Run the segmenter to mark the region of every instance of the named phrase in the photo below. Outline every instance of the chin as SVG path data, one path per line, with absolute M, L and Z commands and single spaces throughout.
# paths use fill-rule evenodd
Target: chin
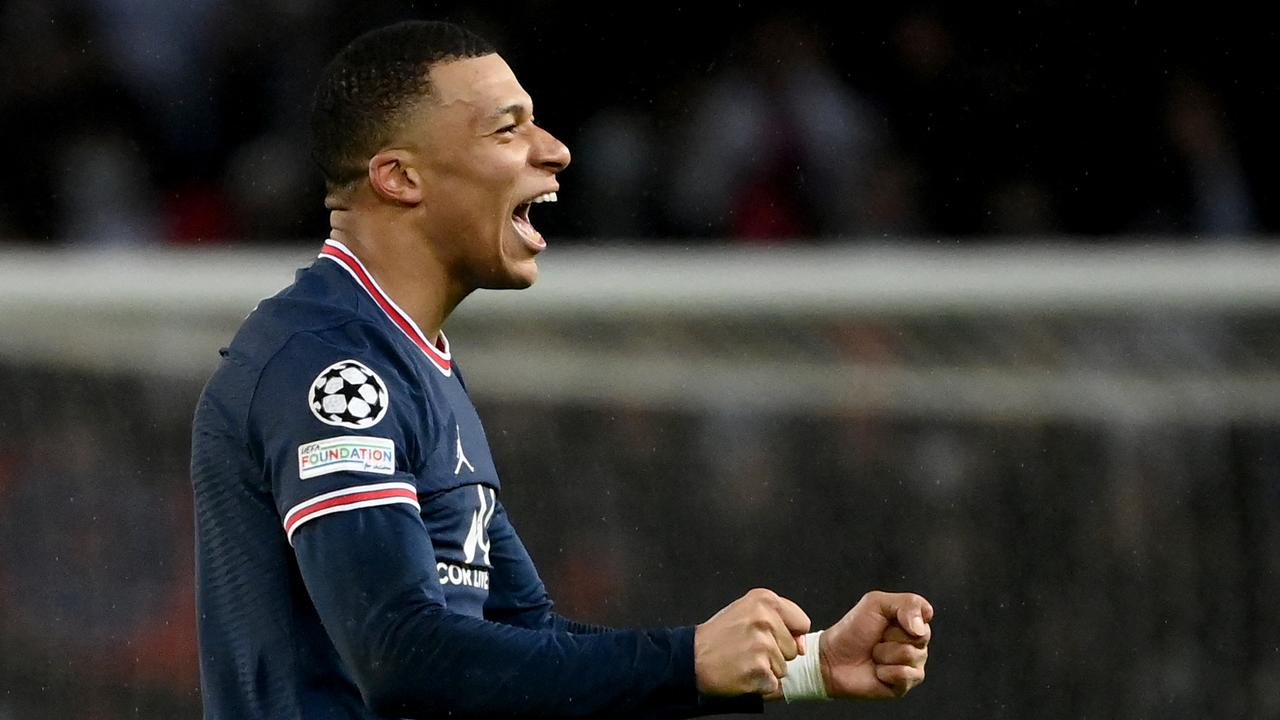
M 517 236 L 509 235 L 500 239 L 499 252 L 494 259 L 497 267 L 490 277 L 490 282 L 484 284 L 489 289 L 523 289 L 532 286 L 539 276 L 536 251 L 532 253 Z
M 506 264 L 497 272 L 490 274 L 486 281 L 479 284 L 480 288 L 494 290 L 518 290 L 528 288 L 536 282 L 539 272 L 536 262 L 532 258 L 517 264 Z
M 532 286 L 536 281 L 539 275 L 539 269 L 535 260 L 531 259 L 527 262 L 522 264 L 518 273 L 513 274 L 513 283 L 509 289 L 524 289 Z

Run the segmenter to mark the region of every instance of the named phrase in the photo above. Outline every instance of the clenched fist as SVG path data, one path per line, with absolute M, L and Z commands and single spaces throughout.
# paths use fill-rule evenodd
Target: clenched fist
M 821 635 L 819 652 L 820 666 L 828 696 L 873 699 L 900 697 L 923 681 L 931 633 L 930 623 L 933 617 L 933 608 L 924 598 L 912 593 L 868 592 L 841 620 Z
M 766 589 L 754 589 L 722 610 L 695 629 L 694 646 L 694 662 L 698 692 L 708 695 L 772 694 L 778 692 L 780 679 L 787 673 L 786 661 L 795 658 L 800 650 L 797 636 L 803 636 L 810 629 L 810 619 L 796 604 Z

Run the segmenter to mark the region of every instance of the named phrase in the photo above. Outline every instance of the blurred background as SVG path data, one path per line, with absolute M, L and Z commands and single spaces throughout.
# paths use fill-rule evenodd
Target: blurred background
M 824 627 L 873 587 L 925 593 L 938 611 L 928 682 L 899 703 L 768 708 L 784 718 L 1280 718 L 1280 255 L 1276 27 L 1228 5 L 1075 7 L 1060 3 L 917 4 L 819 10 L 817 4 L 584 5 L 546 1 L 502 5 L 308 0 L 6 0 L 0 4 L 0 158 L 0 377 L 0 718 L 198 718 L 188 434 L 195 398 L 241 318 L 314 256 L 327 231 L 320 178 L 308 159 L 308 97 L 324 62 L 360 31 L 404 18 L 459 20 L 496 42 L 534 98 L 538 120 L 574 150 L 558 204 L 534 212 L 551 245 L 532 291 L 476 295 L 449 322 L 450 337 L 486 423 L 512 514 L 563 614 L 622 626 L 697 623 L 754 585 L 792 596 Z

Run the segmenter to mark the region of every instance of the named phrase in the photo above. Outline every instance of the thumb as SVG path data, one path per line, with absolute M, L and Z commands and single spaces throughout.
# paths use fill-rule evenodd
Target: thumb
M 867 596 L 874 604 L 879 615 L 888 621 L 895 622 L 905 630 L 917 637 L 923 635 L 927 630 L 924 617 L 927 607 L 929 616 L 932 617 L 932 608 L 924 598 L 912 593 L 890 593 L 879 591 L 874 591 Z
M 892 616 L 885 614 L 895 620 L 903 629 L 917 637 L 923 636 L 927 632 L 926 621 L 926 613 L 930 619 L 932 615 L 932 608 L 924 598 L 914 594 L 904 593 L 895 595 L 896 603 Z
M 811 620 L 803 610 L 794 602 L 786 598 L 779 596 L 778 601 L 778 609 L 779 615 L 789 632 L 794 636 L 801 636 L 809 631 L 811 627 Z

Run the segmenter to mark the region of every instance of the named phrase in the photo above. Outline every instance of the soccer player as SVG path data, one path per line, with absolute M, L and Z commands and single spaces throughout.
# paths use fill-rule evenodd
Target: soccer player
M 567 148 L 534 122 L 533 103 L 502 58 L 485 41 L 452 24 L 415 22 L 386 27 L 357 38 L 332 61 L 318 87 L 313 114 L 315 157 L 326 178 L 332 235 L 290 288 L 261 303 L 242 325 L 198 402 L 193 433 L 192 468 L 196 512 L 199 645 L 205 718 L 216 720 L 406 717 L 682 717 L 760 709 L 765 698 L 890 697 L 903 694 L 923 679 L 933 609 L 916 594 L 869 593 L 834 627 L 818 635 L 799 606 L 765 589 L 752 590 L 698 626 L 645 630 L 611 629 L 580 624 L 557 615 L 501 501 L 499 476 L 442 325 L 458 303 L 477 288 L 523 288 L 534 282 L 544 240 L 529 220 L 531 205 L 556 200 L 557 174 L 571 162 Z

